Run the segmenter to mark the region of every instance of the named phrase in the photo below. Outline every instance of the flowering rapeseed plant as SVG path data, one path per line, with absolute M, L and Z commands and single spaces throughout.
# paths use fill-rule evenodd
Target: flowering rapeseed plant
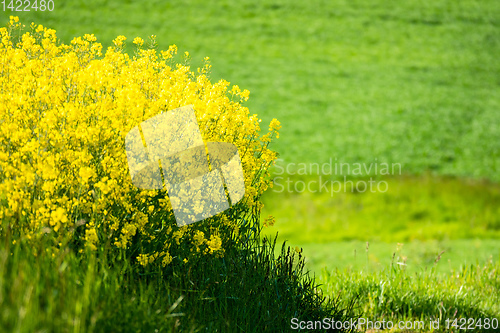
M 0 159 L 0 233 L 13 239 L 36 242 L 43 237 L 51 240 L 53 246 L 46 251 L 54 252 L 69 242 L 82 250 L 84 246 L 94 249 L 105 246 L 130 250 L 143 266 L 158 259 L 166 266 L 176 257 L 181 262 L 202 253 L 223 256 L 225 241 L 240 239 L 248 223 L 247 216 L 256 216 L 261 207 L 259 197 L 269 184 L 267 170 L 277 155 L 267 147 L 280 128 L 278 120 L 271 121 L 268 133 L 260 135 L 259 118 L 241 104 L 249 98 L 249 92 L 233 85 L 228 91 L 229 82 L 222 80 L 213 84 L 208 77 L 210 65 L 206 57 L 204 66 L 195 73 L 187 65 L 173 63 L 177 49 L 174 44 L 166 51 L 157 52 L 154 48 L 143 48 L 144 40 L 138 37 L 133 41 L 137 48 L 135 55 L 131 57 L 123 51 L 126 38 L 119 35 L 105 52 L 93 34 L 75 38 L 67 45 L 58 43 L 55 31 L 34 23 L 26 33 L 16 17 L 12 17 L 7 27 L 0 28 Z M 124 143 L 126 134 L 141 122 L 161 112 L 189 104 L 193 104 L 204 141 L 229 142 L 237 146 L 241 157 L 246 187 L 245 197 L 237 206 L 204 222 L 177 228 L 169 199 L 164 191 L 138 189 L 133 186 L 128 171 Z

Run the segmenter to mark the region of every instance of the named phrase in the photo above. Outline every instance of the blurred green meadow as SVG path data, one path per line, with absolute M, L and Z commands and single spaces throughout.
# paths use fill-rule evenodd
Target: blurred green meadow
M 263 129 L 273 117 L 282 122 L 280 137 L 272 146 L 280 153 L 281 163 L 325 163 L 332 158 L 344 163 L 400 163 L 403 173 L 388 176 L 370 173 L 348 179 L 365 180 L 372 176 L 389 184 L 386 192 L 347 191 L 338 193 L 270 190 L 264 197 L 263 217 L 274 215 L 277 224 L 264 230 L 267 235 L 278 233 L 278 241 L 303 248 L 308 268 L 319 276 L 338 269 L 377 274 L 395 265 L 413 273 L 431 271 L 441 274 L 458 271 L 469 265 L 483 265 L 500 259 L 500 2 L 496 0 L 407 0 L 398 2 L 381 0 L 287 1 L 283 0 L 247 1 L 126 1 L 83 0 L 79 1 L 56 1 L 53 12 L 1 12 L 0 17 L 6 23 L 9 15 L 17 15 L 27 27 L 32 21 L 54 29 L 63 42 L 69 43 L 73 37 L 92 32 L 106 48 L 117 35 L 126 35 L 130 52 L 134 37 L 156 35 L 159 50 L 176 43 L 181 57 L 188 50 L 193 67 L 201 66 L 204 56 L 211 59 L 213 80 L 224 79 L 252 92 L 246 106 L 262 119 Z M 317 180 L 318 175 L 309 173 L 301 176 L 284 174 L 280 176 L 305 183 Z M 337 283 L 328 274 L 326 290 Z M 498 314 L 498 307 L 487 311 Z M 330 174 L 332 180 L 342 178 Z
M 483 264 L 492 258 L 500 260 L 500 186 L 487 181 L 466 180 L 449 177 L 436 177 L 426 174 L 419 176 L 384 177 L 388 191 L 372 193 L 368 190 L 361 193 L 350 187 L 340 189 L 334 188 L 338 193 L 325 191 L 314 193 L 305 191 L 301 193 L 289 192 L 275 186 L 264 199 L 265 211 L 274 214 L 276 221 L 275 226 L 264 229 L 264 234 L 273 235 L 277 232 L 280 240 L 288 240 L 292 245 L 302 247 L 308 261 L 308 268 L 319 274 L 323 268 L 352 268 L 375 271 L 388 266 L 394 253 L 401 252 L 401 256 L 407 258 L 405 265 L 411 271 L 419 271 L 432 268 L 439 255 L 441 260 L 436 270 L 440 272 L 448 272 L 466 264 Z M 300 183 L 318 182 L 318 177 L 306 176 L 289 176 L 290 187 L 302 190 Z M 352 178 L 353 184 L 367 180 Z
M 3 12 L 4 21 L 13 13 L 28 25 L 32 21 L 54 28 L 63 42 L 68 43 L 73 37 L 92 32 L 106 48 L 117 35 L 126 35 L 131 46 L 133 37 L 156 35 L 159 49 L 165 49 L 171 44 L 177 44 L 181 53 L 189 51 L 193 66 L 199 65 L 204 57 L 210 57 L 213 66 L 212 79 L 223 78 L 252 92 L 247 107 L 263 119 L 263 127 L 271 118 L 278 118 L 283 124 L 280 139 L 274 144 L 284 160 L 290 162 L 323 162 L 332 157 L 348 162 L 372 162 L 376 157 L 379 161 L 403 163 L 405 172 L 413 174 L 431 170 L 437 174 L 499 180 L 500 143 L 500 59 L 500 4 L 495 0 L 432 1 L 408 0 L 396 3 L 384 1 L 264 1 L 257 3 L 253 1 L 125 1 L 84 0 L 56 2 L 53 12 Z
M 397 3 L 382 1 L 317 1 L 310 3 L 283 1 L 241 2 L 168 1 L 57 1 L 53 12 L 15 12 L 27 26 L 31 21 L 54 28 L 63 42 L 69 43 L 73 37 L 93 32 L 106 48 L 117 35 L 126 35 L 130 47 L 133 37 L 156 35 L 159 49 L 165 49 L 171 44 L 177 44 L 181 52 L 189 51 L 193 66 L 198 66 L 206 55 L 211 58 L 213 79 L 223 78 L 252 92 L 247 107 L 263 119 L 263 125 L 276 116 L 282 123 L 281 137 L 273 144 L 285 163 L 327 162 L 330 157 L 349 163 L 398 162 L 406 175 L 429 173 L 434 176 L 450 176 L 500 181 L 500 34 L 500 4 L 496 1 L 405 1 Z M 350 241 L 386 241 L 388 249 L 414 239 L 422 240 L 497 237 L 500 224 L 498 187 L 488 183 L 468 186 L 468 181 L 404 177 L 393 179 L 387 194 L 340 195 L 284 194 L 269 192 L 264 199 L 266 204 L 264 215 L 271 214 L 277 218 L 276 228 L 282 240 L 305 247 L 316 271 L 323 265 L 342 267 L 353 260 L 325 260 L 332 256 L 331 248 L 350 249 Z
M 247 107 L 263 119 L 263 127 L 272 118 L 278 118 L 283 124 L 280 139 L 276 141 L 275 148 L 286 162 L 323 162 L 332 157 L 348 162 L 371 162 L 376 158 L 380 161 L 402 163 L 406 172 L 414 174 L 430 170 L 438 174 L 499 180 L 500 144 L 500 59 L 500 3 L 495 0 L 430 1 L 410 0 L 395 2 L 381 0 L 333 1 L 213 1 L 126 1 L 84 0 L 78 1 L 56 1 L 53 12 L 15 12 L 28 25 L 32 21 L 54 28 L 64 43 L 86 33 L 94 33 L 104 46 L 108 46 L 117 35 L 126 35 L 130 47 L 133 37 L 156 35 L 159 49 L 165 49 L 171 44 L 177 44 L 181 53 L 189 51 L 194 67 L 205 57 L 210 57 L 213 66 L 212 79 L 223 78 L 251 91 Z M 12 13 L 5 12 L 3 22 Z

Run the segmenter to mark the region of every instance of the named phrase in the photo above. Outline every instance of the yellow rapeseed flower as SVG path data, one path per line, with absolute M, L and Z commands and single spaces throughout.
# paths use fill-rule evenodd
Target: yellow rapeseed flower
M 212 252 L 217 251 L 220 249 L 221 249 L 222 242 L 220 237 L 216 235 L 211 235 L 210 237 L 210 241 L 207 242 L 208 246 L 210 250 L 210 253 L 214 253 Z
M 144 42 L 144 40 L 142 38 L 138 37 L 136 37 L 133 41 L 134 44 L 140 47 L 143 46 Z
M 223 240 L 229 235 L 243 236 L 242 218 L 229 218 L 223 214 L 203 222 L 180 228 L 176 226 L 171 202 L 165 192 L 143 191 L 133 186 L 130 178 L 125 143 L 127 133 L 146 119 L 183 105 L 193 104 L 204 141 L 231 142 L 237 146 L 241 158 L 245 185 L 245 197 L 237 206 L 242 217 L 260 210 L 259 198 L 270 182 L 268 168 L 277 155 L 267 147 L 272 138 L 276 137 L 281 126 L 277 120 L 270 122 L 269 133 L 261 133 L 258 116 L 250 114 L 242 102 L 248 100 L 249 92 L 224 80 L 212 82 L 209 77 L 210 66 L 208 56 L 200 71 L 193 71 L 186 62 L 175 64 L 172 59 L 179 49 L 173 44 L 165 51 L 157 51 L 153 48 L 141 49 L 145 41 L 139 36 L 132 41 L 139 50 L 131 57 L 123 51 L 126 37 L 118 36 L 113 41 L 113 46 L 104 51 L 93 34 L 76 37 L 68 44 L 59 44 L 55 30 L 32 23 L 30 32 L 23 32 L 18 17 L 10 16 L 8 26 L 0 28 L 0 120 L 0 199 L 0 217 L 32 243 L 43 237 L 56 237 L 54 244 L 64 243 L 63 238 L 72 236 L 76 227 L 83 228 L 85 244 L 94 250 L 111 240 L 114 247 L 128 249 L 134 240 L 148 241 L 157 240 L 165 252 L 160 254 L 151 250 L 141 250 L 137 259 L 140 264 L 148 264 L 161 254 L 163 264 L 169 265 L 173 258 L 205 253 L 224 254 Z M 177 252 L 191 246 L 190 254 Z M 79 226 L 73 221 L 90 221 Z

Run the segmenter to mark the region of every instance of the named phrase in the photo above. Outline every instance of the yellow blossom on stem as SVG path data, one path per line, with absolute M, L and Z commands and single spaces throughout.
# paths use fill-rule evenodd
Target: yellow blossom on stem
M 208 57 L 204 59 L 204 66 L 197 71 L 190 68 L 186 51 L 184 63 L 174 63 L 173 57 L 179 49 L 173 44 L 165 51 L 156 51 L 154 47 L 143 48 L 144 40 L 138 36 L 133 42 L 139 50 L 132 57 L 124 52 L 126 37 L 121 35 L 115 38 L 111 47 L 104 51 L 93 34 L 76 37 L 68 44 L 58 42 L 56 31 L 34 23 L 30 25 L 31 31 L 23 33 L 18 17 L 10 16 L 6 27 L 0 28 L 0 153 L 0 218 L 11 226 L 13 241 L 24 240 L 35 243 L 42 237 L 55 237 L 53 244 L 65 244 L 67 239 L 76 235 L 92 250 L 106 246 L 127 250 L 140 249 L 137 258 L 140 265 L 148 265 L 157 258 L 164 265 L 172 264 L 173 259 L 206 254 L 220 256 L 224 253 L 225 242 L 232 237 L 244 237 L 248 229 L 245 221 L 251 216 L 256 217 L 262 205 L 258 199 L 271 182 L 268 169 L 277 156 L 268 146 L 282 125 L 276 120 L 271 121 L 268 133 L 261 133 L 260 120 L 241 103 L 248 99 L 249 91 L 223 80 L 212 82 L 209 76 L 210 66 Z M 170 201 L 166 189 L 150 191 L 136 188 L 131 181 L 125 139 L 126 135 L 146 119 L 185 105 L 192 105 L 204 142 L 232 142 L 238 149 L 244 176 L 245 190 L 244 198 L 227 212 L 198 223 L 179 228 L 176 224 L 172 206 L 180 203 Z M 152 244 L 160 244 L 161 249 L 155 251 Z M 155 36 L 150 36 L 153 47 Z M 74 232 L 81 228 L 84 233 Z

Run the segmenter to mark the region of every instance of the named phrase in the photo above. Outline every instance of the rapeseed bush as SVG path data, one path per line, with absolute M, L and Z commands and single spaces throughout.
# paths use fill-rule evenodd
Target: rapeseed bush
M 175 63 L 176 46 L 172 44 L 167 51 L 156 51 L 155 37 L 151 36 L 149 43 L 138 37 L 133 40 L 136 48 L 135 55 L 131 56 L 124 52 L 126 37 L 118 36 L 106 51 L 91 33 L 75 38 L 68 45 L 58 42 L 55 30 L 31 23 L 30 32 L 12 15 L 9 24 L 0 29 L 0 192 L 0 233 L 14 242 L 51 243 L 42 250 L 55 255 L 61 248 L 70 246 L 78 250 L 103 248 L 126 249 L 142 266 L 157 261 L 166 266 L 176 259 L 180 264 L 200 255 L 224 256 L 225 247 L 240 243 L 258 231 L 256 223 L 262 205 L 258 197 L 271 185 L 267 169 L 276 158 L 276 153 L 269 149 L 269 142 L 278 135 L 280 124 L 276 119 L 271 122 L 267 133 L 261 135 L 260 120 L 241 104 L 249 98 L 249 92 L 224 80 L 212 83 L 209 78 L 210 65 L 207 57 L 203 67 L 194 72 L 186 63 Z M 125 136 L 134 127 L 157 114 L 189 104 L 193 105 L 204 141 L 229 142 L 238 147 L 245 178 L 245 198 L 230 209 L 205 221 L 177 228 L 167 193 L 163 190 L 142 190 L 133 186 L 128 170 L 125 148 Z

